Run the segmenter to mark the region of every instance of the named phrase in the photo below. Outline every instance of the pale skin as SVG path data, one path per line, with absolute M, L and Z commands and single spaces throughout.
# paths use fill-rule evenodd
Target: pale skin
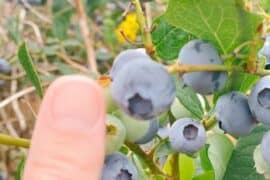
M 76 179 L 83 180 L 98 180 L 100 175 L 104 159 L 105 145 L 105 102 L 101 87 L 95 81 L 85 77 L 75 75 L 62 77 L 55 81 L 48 89 L 43 100 L 35 126 L 31 142 L 31 146 L 29 151 L 24 174 L 24 180 L 72 180 Z

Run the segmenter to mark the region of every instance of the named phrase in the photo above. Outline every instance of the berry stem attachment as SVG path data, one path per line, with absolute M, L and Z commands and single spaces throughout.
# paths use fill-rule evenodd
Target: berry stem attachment
M 215 119 L 215 115 L 212 115 L 211 117 L 202 121 L 202 123 L 206 130 L 208 130 L 212 128 L 217 122 L 216 117 Z
M 149 24 L 148 25 L 147 20 L 141 6 L 140 0 L 133 0 L 133 4 L 135 5 L 136 13 L 137 13 L 138 21 L 141 31 L 144 45 L 147 52 L 151 57 L 154 56 L 155 50 L 154 46 L 152 42 L 151 29 L 150 31 Z
M 129 149 L 135 153 L 145 162 L 152 172 L 154 174 L 159 174 L 164 175 L 164 174 L 160 168 L 155 164 L 152 158 L 153 157 L 147 156 L 149 155 L 145 153 L 139 146 L 139 145 L 126 141 L 125 144 Z
M 21 138 L 17 138 L 4 134 L 0 134 L 0 144 L 8 145 L 12 145 L 18 147 L 29 148 L 30 146 L 30 140 Z

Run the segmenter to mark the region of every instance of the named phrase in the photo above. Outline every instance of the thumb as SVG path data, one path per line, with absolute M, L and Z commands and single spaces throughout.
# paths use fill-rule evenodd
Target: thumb
M 98 179 L 100 174 L 104 159 L 105 137 L 105 105 L 102 90 L 95 82 L 85 77 L 79 76 L 66 76 L 55 81 L 48 89 L 41 107 L 33 134 L 31 145 L 24 173 L 24 180 L 69 180 L 77 179 L 81 180 Z

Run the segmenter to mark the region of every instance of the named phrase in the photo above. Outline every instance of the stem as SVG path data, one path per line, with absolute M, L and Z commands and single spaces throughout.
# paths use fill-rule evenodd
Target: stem
M 210 71 L 215 71 L 234 72 L 242 72 L 251 73 L 256 75 L 263 76 L 270 75 L 270 70 L 260 69 L 256 69 L 256 71 L 254 72 L 249 72 L 249 70 L 245 69 L 242 67 L 234 66 L 216 65 L 196 65 L 178 64 L 175 64 L 167 66 L 167 70 L 169 73 L 173 73 L 177 72 L 181 74 L 183 74 L 191 72 L 195 72 Z
M 79 18 L 79 22 L 80 28 L 84 41 L 86 49 L 88 62 L 90 66 L 92 72 L 99 74 L 98 71 L 97 65 L 95 57 L 95 52 L 94 50 L 92 38 L 90 38 L 90 33 L 87 21 L 87 17 L 82 0 L 75 0 L 76 7 Z
M 175 179 L 179 179 L 179 165 L 178 161 L 179 155 L 178 153 L 174 153 L 172 159 L 172 177 Z
M 247 72 L 251 73 L 255 73 L 257 70 L 257 47 L 256 49 L 257 45 L 257 41 L 252 41 L 254 42 L 250 43 L 250 50 L 251 48 L 250 52 L 251 51 L 250 55 L 247 60 Z
M 140 1 L 141 0 L 133 0 L 133 2 L 135 6 L 136 11 L 138 19 L 138 22 L 141 29 L 142 36 L 145 48 L 146 48 L 147 53 L 151 56 L 153 56 L 155 52 L 155 50 L 154 46 L 152 42 L 152 38 L 150 30 L 148 27 L 147 21 L 144 14 Z
M 4 134 L 0 134 L 0 144 L 9 145 L 13 145 L 19 147 L 29 148 L 30 144 L 30 140 L 21 138 L 17 138 Z
M 0 73 L 0 79 L 3 80 L 16 80 L 21 78 L 25 76 L 25 73 L 22 73 L 14 76 L 10 76 Z
M 203 120 L 202 123 L 204 126 L 206 130 L 208 130 L 212 128 L 217 122 L 217 121 L 215 117 L 215 115 L 212 115 L 209 119 Z
M 243 71 L 245 70 L 241 67 L 234 66 L 216 65 L 196 65 L 178 64 L 173 64 L 175 65 L 167 66 L 168 73 L 169 72 L 171 73 L 178 72 L 182 74 L 189 72 L 193 72 L 210 71 L 229 71 L 227 72 L 234 71 Z M 270 71 L 269 72 L 270 74 Z
M 140 156 L 143 161 L 144 161 L 154 174 L 159 174 L 164 175 L 164 174 L 160 168 L 154 163 L 152 158 L 147 154 L 136 144 L 126 141 L 125 144 L 128 148 L 139 156 Z

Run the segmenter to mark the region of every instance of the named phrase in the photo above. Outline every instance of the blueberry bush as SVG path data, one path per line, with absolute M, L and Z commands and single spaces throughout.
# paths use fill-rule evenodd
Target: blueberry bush
M 47 86 L 59 76 L 76 73 L 95 79 L 103 89 L 107 107 L 106 128 L 106 156 L 100 180 L 270 180 L 270 20 L 270 0 L 83 0 L 0 0 L 0 119 L 1 125 L 0 144 L 6 145 L 0 148 L 2 164 L 0 171 L 3 178 L 14 178 L 18 180 L 22 178 L 24 163 L 27 154 L 25 150 L 30 146 L 31 135 L 37 111 Z

